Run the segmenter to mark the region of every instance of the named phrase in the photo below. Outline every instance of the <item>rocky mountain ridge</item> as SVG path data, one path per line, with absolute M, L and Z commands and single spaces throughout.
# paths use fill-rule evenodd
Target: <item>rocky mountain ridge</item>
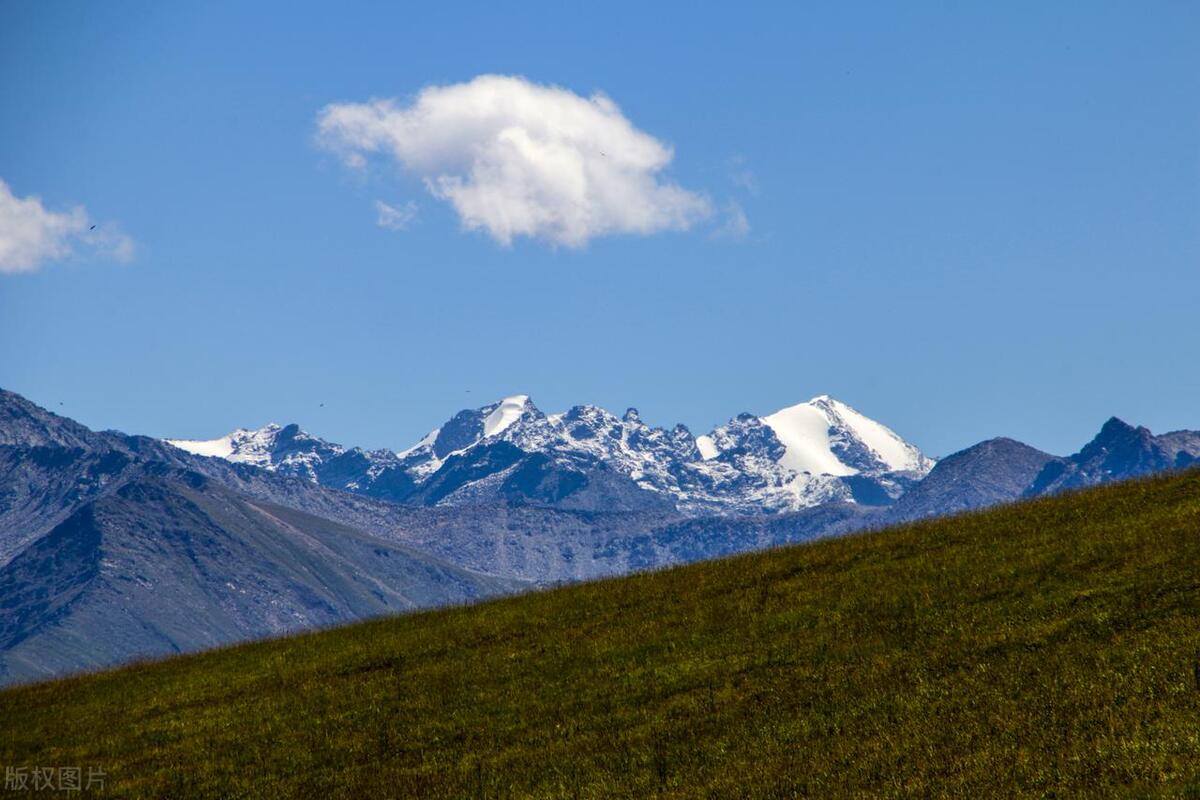
M 197 455 L 214 456 L 304 478 L 332 487 L 406 503 L 458 505 L 519 498 L 511 478 L 518 472 L 535 473 L 556 487 L 557 502 L 586 506 L 575 491 L 601 483 L 608 488 L 593 495 L 626 510 L 672 506 L 687 516 L 789 512 L 831 502 L 888 505 L 933 467 L 933 461 L 892 431 L 831 397 L 821 396 L 763 417 L 743 413 L 706 435 L 697 438 L 682 424 L 669 429 L 646 425 L 633 407 L 619 417 L 598 406 L 580 405 L 559 414 L 545 414 L 525 395 L 516 395 L 480 408 L 460 411 L 413 446 L 401 452 L 344 448 L 290 426 L 269 425 L 256 431 L 239 430 L 213 441 L 168 440 L 172 444 Z M 432 479 L 453 458 L 457 480 L 451 487 L 446 473 Z M 518 465 L 521 456 L 499 445 L 504 442 L 536 460 Z M 548 495 L 535 492 L 532 497 L 545 502 Z M 462 461 L 475 466 L 464 472 Z

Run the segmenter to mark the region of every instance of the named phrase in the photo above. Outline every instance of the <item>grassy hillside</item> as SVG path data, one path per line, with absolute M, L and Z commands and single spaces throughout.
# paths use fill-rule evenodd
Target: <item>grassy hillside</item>
M 96 766 L 108 772 L 108 790 L 127 796 L 553 797 L 1030 796 L 1188 795 L 1200 768 L 1200 694 L 1195 671 L 1200 644 L 1200 474 L 1192 473 L 859 536 L 236 648 L 0 693 L 0 764 Z

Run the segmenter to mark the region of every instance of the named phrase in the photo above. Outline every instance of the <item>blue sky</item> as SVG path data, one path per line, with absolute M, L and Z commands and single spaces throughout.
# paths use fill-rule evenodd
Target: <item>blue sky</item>
M 994 435 L 1009 435 L 1058 453 L 1074 451 L 1112 414 L 1162 430 L 1200 424 L 1200 6 L 1194 3 L 798 4 L 703 6 L 697 4 L 481 5 L 350 3 L 311 9 L 295 3 L 42 3 L 0 6 L 0 178 L 19 199 L 37 195 L 51 212 L 84 206 L 89 220 L 134 244 L 130 260 L 79 233 L 73 255 L 0 277 L 0 384 L 91 425 L 164 436 L 211 437 L 235 427 L 292 421 L 337 442 L 403 448 L 458 409 L 524 391 L 547 412 L 587 401 L 618 411 L 635 404 L 652 424 L 687 423 L 697 434 L 743 410 L 763 413 L 828 392 L 887 424 L 935 456 Z M 654 178 L 705 198 L 714 213 L 683 231 L 593 236 L 580 248 L 522 236 L 505 248 L 484 230 L 465 231 L 458 209 L 428 192 L 419 173 L 384 155 L 357 171 L 316 140 L 324 107 L 392 97 L 404 108 L 426 87 L 462 84 L 484 74 L 513 75 L 588 97 L 602 90 L 636 129 L 671 147 L 674 159 Z M 403 231 L 378 226 L 376 201 L 417 211 Z M 749 230 L 721 236 L 732 207 L 743 210 Z

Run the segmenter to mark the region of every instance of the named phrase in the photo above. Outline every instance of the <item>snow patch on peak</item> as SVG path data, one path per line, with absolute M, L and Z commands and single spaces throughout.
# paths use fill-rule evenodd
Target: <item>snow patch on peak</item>
M 484 421 L 483 437 L 485 438 L 497 435 L 501 433 L 519 419 L 529 401 L 529 395 L 517 395 L 505 398 L 498 403 Z
M 283 427 L 275 423 L 271 423 L 257 430 L 237 429 L 222 437 L 210 440 L 165 440 L 168 444 L 196 455 L 223 458 L 233 462 L 257 464 L 261 465 L 264 460 L 269 462 L 269 454 L 275 439 Z
M 301 474 L 315 481 L 314 467 L 324 458 L 341 454 L 345 450 L 339 445 L 331 444 L 312 436 L 294 424 L 286 426 L 271 423 L 257 430 L 238 429 L 223 437 L 211 440 L 164 440 L 170 445 L 197 455 L 222 458 L 231 462 L 252 465 L 274 471 Z
M 211 440 L 179 440 L 167 439 L 165 443 L 198 456 L 222 458 L 229 458 L 233 453 L 233 438 L 244 431 L 240 429 L 222 437 Z
M 781 465 L 797 473 L 824 474 L 838 476 L 856 475 L 859 470 L 845 464 L 834 454 L 829 433 L 832 421 L 827 413 L 819 406 L 820 397 L 811 401 L 786 408 L 762 418 L 785 449 L 785 454 L 778 460 Z

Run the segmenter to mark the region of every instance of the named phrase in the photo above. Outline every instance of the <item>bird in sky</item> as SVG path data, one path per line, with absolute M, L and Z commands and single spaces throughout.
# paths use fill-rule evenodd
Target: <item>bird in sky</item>
M 88 229 L 91 230 L 95 230 L 97 226 L 94 224 Z

